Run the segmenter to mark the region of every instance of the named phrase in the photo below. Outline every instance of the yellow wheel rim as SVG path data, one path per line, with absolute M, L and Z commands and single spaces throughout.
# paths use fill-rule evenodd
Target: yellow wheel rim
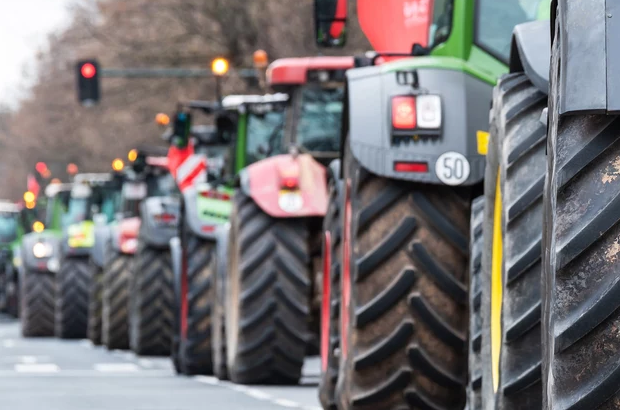
M 502 205 L 500 179 L 499 170 L 497 176 L 494 210 L 493 237 L 492 260 L 491 283 L 491 349 L 493 386 L 494 392 L 497 392 L 499 384 L 499 367 L 502 337 L 501 318 L 503 292 L 502 283 L 503 242 L 502 233 Z

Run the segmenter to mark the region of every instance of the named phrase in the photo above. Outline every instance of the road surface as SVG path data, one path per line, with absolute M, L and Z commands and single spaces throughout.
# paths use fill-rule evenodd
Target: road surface
M 182 377 L 174 375 L 169 358 L 140 358 L 129 352 L 121 351 L 108 351 L 103 348 L 94 346 L 87 340 L 68 341 L 50 338 L 36 339 L 23 339 L 17 321 L 0 316 L 0 410 L 220 410 L 281 410 L 286 409 L 309 410 L 320 410 L 317 395 L 319 363 L 315 357 L 306 362 L 301 386 L 288 387 L 260 386 L 240 386 L 205 376 Z

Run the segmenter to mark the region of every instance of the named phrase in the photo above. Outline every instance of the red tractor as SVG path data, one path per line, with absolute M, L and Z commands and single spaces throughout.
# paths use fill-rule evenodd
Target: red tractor
M 353 67 L 353 58 L 332 57 L 278 59 L 267 70 L 267 81 L 274 90 L 288 93 L 290 98 L 284 123 L 273 131 L 265 134 L 263 140 L 254 139 L 248 146 L 248 156 L 260 159 L 240 172 L 240 189 L 235 194 L 228 241 L 228 274 L 226 286 L 218 286 L 218 291 L 225 293 L 225 339 L 228 370 L 231 380 L 238 383 L 268 383 L 289 384 L 298 382 L 307 352 L 318 348 L 320 300 L 321 250 L 321 225 L 327 209 L 329 172 L 326 166 L 340 154 L 339 135 L 342 110 L 343 88 L 346 70 Z

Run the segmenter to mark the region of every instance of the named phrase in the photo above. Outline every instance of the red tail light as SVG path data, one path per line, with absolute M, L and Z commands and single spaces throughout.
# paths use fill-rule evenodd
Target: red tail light
M 425 162 L 394 162 L 394 171 L 399 172 L 422 173 L 428 173 L 428 164 Z
M 166 223 L 175 221 L 176 220 L 176 216 L 174 214 L 166 213 L 162 213 L 164 214 L 155 215 L 154 217 L 157 221 Z
M 414 96 L 399 96 L 392 98 L 392 126 L 396 129 L 416 129 L 416 101 Z
M 209 198 L 218 199 L 227 201 L 231 200 L 231 196 L 230 195 L 226 193 L 222 193 L 217 191 L 205 190 L 206 191 L 201 191 L 200 194 L 202 197 Z
M 284 189 L 291 190 L 295 189 L 299 187 L 299 181 L 298 177 L 294 176 L 290 176 L 288 177 L 282 177 L 281 180 L 281 188 Z
M 215 231 L 216 227 L 217 226 L 210 225 L 206 225 L 201 227 L 201 231 L 207 233 L 212 233 Z

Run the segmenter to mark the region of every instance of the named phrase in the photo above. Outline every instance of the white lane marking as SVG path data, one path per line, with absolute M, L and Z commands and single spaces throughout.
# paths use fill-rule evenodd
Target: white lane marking
M 79 345 L 85 348 L 94 348 L 94 345 L 91 340 L 85 339 L 86 340 L 81 340 L 79 343 Z
M 6 348 L 11 348 L 15 347 L 15 341 L 10 339 L 9 339 L 2 341 L 2 346 Z
M 216 377 L 208 376 L 194 376 L 194 379 L 199 382 L 211 385 L 216 385 L 220 384 L 220 382 Z
M 20 356 L 19 359 L 20 362 L 24 364 L 34 364 L 38 362 L 37 357 L 33 356 Z
M 302 406 L 302 405 L 296 402 L 286 399 L 276 399 L 272 401 L 275 404 L 283 407 L 294 408 L 298 408 Z
M 248 396 L 250 396 L 259 400 L 264 400 L 268 401 L 273 400 L 272 396 L 266 393 L 256 389 L 247 389 L 249 390 L 245 392 Z
M 153 368 L 155 365 L 156 364 L 152 361 L 148 359 L 139 359 L 138 361 L 140 365 L 141 366 L 145 368 Z
M 17 364 L 14 366 L 14 370 L 19 373 L 56 373 L 60 371 L 60 368 L 55 364 Z
M 137 372 L 141 369 L 135 364 L 131 363 L 99 363 L 94 365 L 94 368 L 96 371 L 108 373 L 122 373 Z

